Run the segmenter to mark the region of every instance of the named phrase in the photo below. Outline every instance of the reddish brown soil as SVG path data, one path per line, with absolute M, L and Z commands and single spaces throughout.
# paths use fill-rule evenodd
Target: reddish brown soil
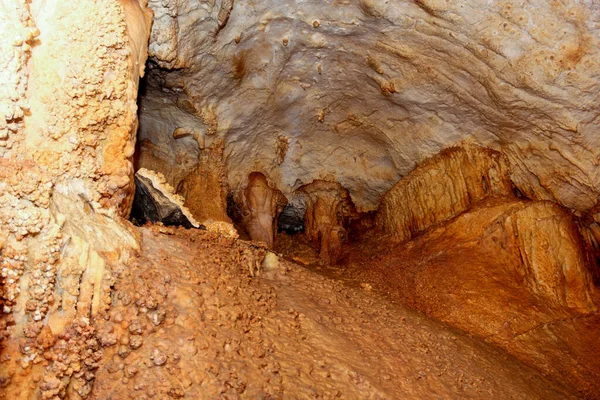
M 569 392 L 505 353 L 401 306 L 394 305 L 373 291 L 352 288 L 283 260 L 274 268 L 257 273 L 254 262 L 261 258 L 261 252 L 242 241 L 220 237 L 210 232 L 159 228 L 142 228 L 143 248 L 138 262 L 122 270 L 116 280 L 112 309 L 105 321 L 96 321 L 99 338 L 106 346 L 91 397 L 96 399 L 237 398 L 334 399 L 419 399 L 436 398 L 537 399 L 572 398 Z

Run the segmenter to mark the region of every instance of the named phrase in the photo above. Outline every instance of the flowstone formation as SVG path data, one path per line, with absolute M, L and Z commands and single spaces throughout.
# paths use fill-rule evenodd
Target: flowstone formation
M 600 293 L 593 283 L 593 274 L 598 272 L 593 249 L 581 235 L 588 232 L 576 215 L 552 202 L 526 199 L 513 195 L 509 178 L 510 173 L 501 154 L 485 149 L 468 146 L 449 149 L 426 161 L 395 185 L 384 197 L 375 219 L 376 229 L 362 237 L 348 252 L 345 274 L 386 293 L 408 305 L 501 347 L 544 373 L 594 399 L 599 392 L 600 367 L 594 354 L 600 343 L 595 332 L 600 324 L 597 309 Z
M 478 147 L 468 146 L 449 149 L 423 163 L 394 186 L 384 197 L 376 217 L 377 227 L 384 233 L 391 234 L 395 241 L 403 242 L 428 229 L 463 214 L 463 219 L 475 218 L 472 208 L 487 199 L 496 199 L 509 203 L 516 200 L 513 194 L 506 162 L 500 153 Z M 504 219 L 491 219 L 484 225 L 487 233 L 500 228 L 494 236 L 499 247 L 510 241 L 518 257 L 512 268 L 516 268 L 523 285 L 535 293 L 558 305 L 569 307 L 582 312 L 594 311 L 595 307 L 591 301 L 592 283 L 591 270 L 597 266 L 588 262 L 587 254 L 592 249 L 586 248 L 573 216 L 554 203 L 538 201 L 522 201 L 522 209 L 506 206 Z M 464 234 L 464 240 L 469 240 L 471 235 L 478 236 L 473 226 Z
M 306 196 L 306 211 L 304 220 L 305 232 L 308 239 L 319 253 L 319 257 L 326 263 L 335 264 L 340 256 L 342 244 L 347 238 L 347 228 L 351 217 L 356 217 L 356 211 L 347 190 L 338 183 L 318 180 L 301 187 L 298 191 Z
M 270 186 L 265 176 L 261 173 L 257 172 L 252 172 L 248 178 L 248 185 L 241 194 L 241 204 L 243 223 L 251 239 L 265 243 L 268 248 L 272 249 L 274 244 L 274 238 L 277 231 L 277 226 L 278 218 L 287 203 L 287 199 L 282 195 L 280 191 Z
M 127 262 L 138 247 L 137 234 L 119 216 L 128 214 L 133 196 L 133 166 L 131 162 L 137 126 L 136 103 L 139 76 L 144 72 L 151 15 L 145 4 L 134 1 L 80 1 L 76 2 L 8 0 L 0 5 L 0 184 L 0 266 L 2 277 L 0 292 L 0 324 L 1 336 L 0 383 L 3 398 L 79 398 L 89 395 L 103 346 L 95 337 L 94 321 L 102 316 L 111 303 L 110 295 L 114 268 Z
M 200 151 L 198 163 L 181 182 L 178 187 L 178 191 L 185 199 L 185 204 L 190 210 L 196 219 L 200 221 L 211 220 L 231 223 L 231 219 L 227 214 L 227 200 L 228 186 L 225 173 L 225 167 L 222 159 L 223 149 L 222 144 L 218 142 L 213 145 Z
M 447 149 L 423 163 L 401 180 L 383 197 L 377 214 L 376 223 L 384 232 L 392 234 L 400 240 L 406 240 L 434 225 L 452 218 L 468 209 L 477 202 L 487 197 L 509 197 L 513 195 L 506 158 L 500 153 L 477 146 L 466 146 Z

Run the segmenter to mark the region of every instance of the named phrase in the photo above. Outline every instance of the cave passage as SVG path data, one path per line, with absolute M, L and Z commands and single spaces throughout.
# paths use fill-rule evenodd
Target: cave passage
M 0 2 L 0 399 L 296 399 L 431 399 L 600 399 L 600 140 L 600 77 L 600 8 L 592 2 L 531 0 L 520 2 L 409 0 L 264 1 L 204 0 L 7 0 Z

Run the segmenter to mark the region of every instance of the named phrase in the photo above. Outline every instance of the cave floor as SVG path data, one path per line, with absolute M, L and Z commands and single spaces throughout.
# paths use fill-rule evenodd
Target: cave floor
M 332 279 L 295 263 L 283 260 L 258 274 L 255 266 L 259 250 L 244 241 L 227 238 L 205 231 L 153 226 L 141 228 L 142 251 L 136 262 L 119 272 L 114 286 L 113 305 L 105 321 L 98 321 L 100 331 L 117 333 L 121 343 L 105 349 L 104 361 L 97 371 L 92 398 L 225 398 L 374 399 L 425 398 L 538 399 L 574 398 L 574 393 L 551 381 L 505 352 L 392 301 L 378 291 Z
M 296 237 L 280 234 L 277 247 L 288 259 L 300 261 L 309 270 L 337 282 L 343 282 L 348 290 L 361 291 L 386 300 L 385 304 L 398 310 L 411 309 L 472 335 L 505 351 L 585 398 L 600 398 L 600 312 L 580 313 L 552 303 L 526 289 L 520 277 L 515 271 L 510 244 L 497 239 L 491 240 L 488 227 L 506 211 L 507 204 L 497 203 L 474 209 L 469 216 L 454 219 L 406 243 L 398 243 L 391 237 L 383 237 L 371 232 L 347 243 L 338 265 L 331 266 L 320 263 L 317 254 L 300 234 Z M 594 303 L 600 305 L 600 295 L 596 289 Z

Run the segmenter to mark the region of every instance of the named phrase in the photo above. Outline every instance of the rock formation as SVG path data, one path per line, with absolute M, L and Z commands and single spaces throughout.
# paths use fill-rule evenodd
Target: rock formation
M 200 155 L 197 164 L 181 182 L 178 187 L 178 191 L 185 199 L 185 205 L 191 212 L 198 221 L 212 220 L 231 223 L 231 220 L 227 214 L 227 199 L 228 187 L 226 179 L 224 165 L 222 159 L 222 146 L 217 144 L 200 151 Z
M 184 199 L 179 195 L 175 194 L 174 190 L 166 181 L 162 174 L 158 174 L 144 168 L 141 168 L 136 172 L 135 177 L 136 191 L 131 216 L 139 224 L 144 224 L 148 222 L 155 223 L 160 222 L 167 226 L 171 225 L 200 228 L 200 224 L 195 220 L 188 209 L 183 205 Z
M 299 192 L 306 195 L 306 211 L 304 223 L 306 235 L 316 249 L 318 249 L 320 258 L 327 263 L 335 264 L 340 256 L 342 243 L 347 237 L 346 229 L 350 217 L 355 216 L 356 212 L 347 190 L 336 182 L 317 180 L 298 189 Z
M 549 202 L 533 202 L 521 210 L 516 211 L 504 220 L 504 231 L 500 235 L 515 241 L 514 247 L 518 252 L 521 263 L 517 264 L 526 285 L 533 293 L 544 297 L 556 304 L 574 309 L 580 312 L 590 312 L 596 309 L 592 301 L 592 281 L 583 243 L 578 230 L 570 214 L 566 212 L 556 205 Z
M 553 2 L 530 0 L 518 4 L 508 1 L 425 0 L 392 2 L 385 0 L 319 2 L 291 0 L 259 3 L 234 2 L 224 21 L 221 5 L 229 2 L 198 0 L 153 0 L 148 3 L 156 15 L 149 52 L 155 66 L 149 74 L 157 89 L 142 99 L 142 123 L 152 124 L 156 115 L 170 113 L 162 123 L 189 128 L 225 137 L 225 157 L 229 182 L 234 191 L 244 186 L 249 172 L 262 170 L 287 197 L 301 185 L 332 174 L 351 194 L 360 211 L 376 209 L 383 194 L 421 162 L 447 148 L 465 140 L 505 153 L 514 183 L 526 197 L 552 201 L 585 213 L 598 204 L 600 140 L 597 131 L 599 82 L 596 75 L 600 61 L 600 34 L 596 26 L 599 14 L 596 4 L 572 0 Z M 287 138 L 284 158 L 281 137 Z
M 513 199 L 487 198 L 451 220 L 443 222 L 412 239 L 401 244 L 376 236 L 366 240 L 357 255 L 345 268 L 355 271 L 357 278 L 370 283 L 376 288 L 386 292 L 428 315 L 476 335 L 505 349 L 531 365 L 535 365 L 553 377 L 593 398 L 600 390 L 600 371 L 596 358 L 598 320 L 597 309 L 600 298 L 598 289 L 593 286 L 583 242 L 572 215 L 554 203 Z
M 294 0 L 251 2 L 228 0 L 3 0 L 0 4 L 0 399 L 167 398 L 427 398 L 567 398 L 576 393 L 595 399 L 600 391 L 598 291 L 591 282 L 600 283 L 600 139 L 598 135 L 600 80 L 600 9 L 592 2 L 416 0 Z M 305 230 L 305 235 L 283 235 L 286 246 L 308 248 L 311 259 L 288 257 L 308 267 L 304 269 L 255 243 L 241 240 L 227 212 L 227 200 L 238 197 L 251 238 L 273 247 L 276 219 L 289 197 L 286 230 Z M 413 307 L 501 347 L 530 366 L 480 341 L 450 330 L 383 298 L 377 288 Z M 128 221 L 135 197 L 135 170 L 141 194 L 152 196 L 135 207 L 161 223 L 138 228 Z M 362 234 L 342 249 L 351 221 Z M 342 282 L 315 274 L 341 275 L 359 269 Z
M 270 186 L 265 176 L 261 173 L 257 172 L 252 172 L 248 178 L 248 184 L 242 193 L 242 199 L 241 203 L 243 223 L 251 239 L 257 241 L 264 242 L 268 248 L 272 249 L 274 244 L 274 237 L 277 232 L 277 223 L 279 215 L 287 203 L 287 199 L 282 195 L 280 191 Z
M 384 197 L 376 217 L 376 225 L 385 232 L 391 234 L 396 241 L 405 241 L 424 231 L 464 213 L 463 222 L 475 217 L 471 208 L 486 199 L 495 198 L 503 202 L 514 201 L 506 163 L 501 154 L 479 147 L 468 146 L 457 148 L 451 148 L 424 162 L 394 186 Z M 591 268 L 582 237 L 572 216 L 552 202 L 528 201 L 520 203 L 522 210 L 512 205 L 502 221 L 490 219 L 485 226 L 486 232 L 494 231 L 499 224 L 503 227 L 497 234 L 496 245 L 502 248 L 510 246 L 519 259 L 510 268 L 517 268 L 525 286 L 535 293 L 554 303 L 587 313 L 595 309 L 591 299 Z M 463 225 L 468 228 L 457 241 L 468 240 L 479 235 L 467 221 Z M 505 256 L 506 261 L 512 257 Z
M 95 340 L 93 320 L 103 315 L 111 303 L 110 287 L 114 282 L 113 270 L 126 262 L 138 248 L 137 234 L 119 216 L 128 215 L 134 193 L 132 158 L 137 127 L 136 104 L 139 78 L 144 71 L 151 14 L 139 1 L 82 1 L 74 2 L 9 0 L 0 5 L 0 240 L 0 268 L 2 272 L 0 329 L 2 333 L 0 375 L 3 397 L 14 399 L 21 398 L 86 397 L 92 388 L 95 369 L 102 355 L 102 344 Z
M 376 220 L 377 225 L 386 232 L 394 235 L 401 240 L 405 240 L 437 223 L 447 220 L 465 211 L 473 204 L 489 196 L 499 196 L 508 197 L 513 196 L 506 159 L 500 153 L 475 146 L 449 148 L 421 164 L 394 186 L 382 199 Z

